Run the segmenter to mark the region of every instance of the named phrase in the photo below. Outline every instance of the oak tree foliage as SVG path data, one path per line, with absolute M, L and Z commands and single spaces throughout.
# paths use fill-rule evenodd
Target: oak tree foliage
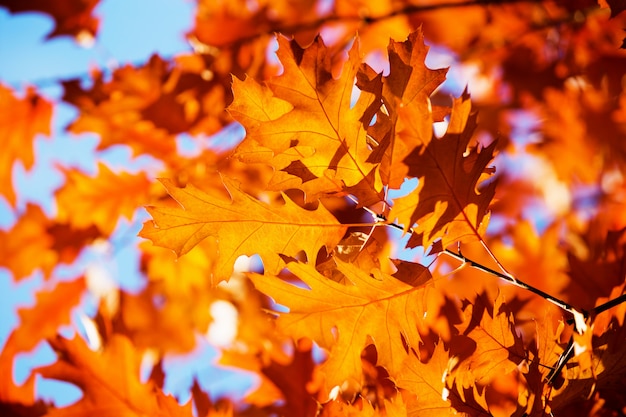
M 19 324 L 0 345 L 0 414 L 15 416 L 305 416 L 578 415 L 619 415 L 625 409 L 626 343 L 624 292 L 626 288 L 626 67 L 624 2 L 616 0 L 544 1 L 287 1 L 197 1 L 195 20 L 188 32 L 190 51 L 89 74 L 91 83 L 61 79 L 62 100 L 78 112 L 66 130 L 79 142 L 84 132 L 98 135 L 98 152 L 121 146 L 160 162 L 159 175 L 115 169 L 100 161 L 93 175 L 68 166 L 56 167 L 66 181 L 54 192 L 54 213 L 24 200 L 11 175 L 17 163 L 29 171 L 37 162 L 33 141 L 50 134 L 55 102 L 31 87 L 23 91 L 0 82 L 0 194 L 15 213 L 17 221 L 0 232 L 0 263 L 17 285 L 37 271 L 46 277 L 32 304 L 18 309 Z M 201 337 L 221 350 L 218 366 L 237 367 L 256 376 L 256 385 L 238 399 L 214 398 L 196 381 L 181 400 L 164 391 L 163 359 L 190 354 Z M 75 263 L 84 251 L 109 241 L 122 223 L 144 223 L 135 242 L 140 255 L 143 286 L 137 293 L 98 286 L 98 275 L 88 268 L 72 280 L 58 279 L 58 267 Z M 56 23 L 49 37 L 98 38 L 97 1 L 0 1 L 12 14 L 33 11 L 46 13 Z M 21 385 L 13 377 L 16 358 L 44 342 L 57 354 L 55 362 L 35 369 Z M 61 407 L 38 396 L 37 377 L 69 382 L 82 390 L 80 400 Z M 237 312 L 230 339 L 218 343 L 212 333 L 222 319 L 216 305 Z M 86 296 L 98 305 L 97 312 L 77 324 L 72 315 Z M 198 143 L 196 154 L 179 152 L 177 138 L 184 133 Z M 233 147 L 212 146 L 220 137 L 236 135 L 236 125 L 246 132 Z M 258 267 L 241 268 L 242 261 L 256 256 Z M 448 79 L 470 81 L 468 86 L 444 83 Z M 148 378 L 139 371 L 148 364 Z

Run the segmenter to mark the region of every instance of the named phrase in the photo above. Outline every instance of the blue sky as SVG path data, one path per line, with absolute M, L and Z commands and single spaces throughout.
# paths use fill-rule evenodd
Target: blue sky
M 65 134 L 64 127 L 77 115 L 73 108 L 57 101 L 63 93 L 57 81 L 85 75 L 94 67 L 111 69 L 127 63 L 142 64 L 155 52 L 166 58 L 190 49 L 183 34 L 193 26 L 194 3 L 182 0 L 135 0 L 127 2 L 102 0 L 95 13 L 101 20 L 99 33 L 93 48 L 83 48 L 67 36 L 46 41 L 45 36 L 53 29 L 53 21 L 45 15 L 34 13 L 9 14 L 7 10 L 0 8 L 0 81 L 21 93 L 27 85 L 34 85 L 41 94 L 55 103 L 52 138 L 38 137 L 35 144 L 36 166 L 28 173 L 18 164 L 13 168 L 14 185 L 18 191 L 17 212 L 0 197 L 0 228 L 9 228 L 15 221 L 18 213 L 25 208 L 27 202 L 37 202 L 48 214 L 53 214 L 52 192 L 63 183 L 63 177 L 54 168 L 55 164 L 75 167 L 90 173 L 95 172 L 97 161 L 102 159 L 112 166 L 132 170 L 143 168 L 151 161 L 144 159 L 133 159 L 128 151 L 119 147 L 96 154 L 97 136 L 88 134 L 76 136 Z M 201 381 L 215 395 L 227 394 L 235 388 L 241 391 L 250 387 L 251 381 L 224 370 L 208 369 L 215 356 L 215 352 L 204 341 L 193 355 L 196 364 L 171 357 L 165 364 L 180 370 L 170 375 L 166 381 L 166 390 L 178 394 L 185 400 L 184 394 L 193 374 L 202 369 Z M 54 279 L 68 279 L 76 276 L 78 269 L 94 263 L 106 264 L 116 276 L 131 277 L 120 283 L 123 288 L 132 290 L 142 286 L 137 272 L 137 251 L 131 250 L 137 242 L 136 234 L 141 224 L 140 219 L 130 223 L 121 223 L 112 240 L 126 246 L 114 248 L 111 253 L 86 252 L 81 257 L 76 267 L 59 268 Z M 33 292 L 50 286 L 38 272 L 16 285 L 7 271 L 0 268 L 0 347 L 17 321 L 16 308 L 31 305 L 34 301 Z M 32 368 L 54 361 L 54 354 L 44 343 L 34 351 L 17 357 L 15 375 L 17 382 L 23 382 Z M 38 379 L 38 392 L 43 398 L 52 399 L 59 405 L 71 403 L 81 396 L 78 388 L 58 382 Z M 216 380 L 231 381 L 225 384 L 210 383 Z M 82 307 L 89 311 L 90 307 L 88 302 Z

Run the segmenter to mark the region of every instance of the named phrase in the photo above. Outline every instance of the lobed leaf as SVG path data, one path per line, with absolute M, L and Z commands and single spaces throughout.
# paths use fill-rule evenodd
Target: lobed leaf
M 173 249 L 179 256 L 186 253 L 204 239 L 211 237 L 217 241 L 218 252 L 213 279 L 214 283 L 228 279 L 233 271 L 233 264 L 240 255 L 260 254 L 267 273 L 277 273 L 284 264 L 279 255 L 296 256 L 300 251 L 304 251 L 309 259 L 315 259 L 320 248 L 324 246 L 331 249 L 341 240 L 347 228 L 339 223 L 333 215 L 321 205 L 315 210 L 305 210 L 286 197 L 284 206 L 271 206 L 256 199 L 239 189 L 233 181 L 224 177 L 223 181 L 233 200 L 206 193 L 189 184 L 184 188 L 176 187 L 172 181 L 165 179 L 160 180 L 173 198 L 177 200 L 182 207 L 147 207 L 154 220 L 145 223 L 139 235 L 153 241 L 155 245 Z
M 31 169 L 35 161 L 34 148 L 34 141 L 38 135 L 50 135 L 50 128 L 52 113 L 52 104 L 37 94 L 32 88 L 28 90 L 24 98 L 16 97 L 11 89 L 0 84 L 0 142 L 2 146 L 2 152 L 0 152 L 0 195 L 4 196 L 11 206 L 15 207 L 17 199 L 13 185 L 13 168 L 16 161 L 21 161 L 26 169 Z
M 326 47 L 319 36 L 308 48 L 301 48 L 295 40 L 288 41 L 279 36 L 277 54 L 284 68 L 283 73 L 262 84 L 248 77 L 245 81 L 234 80 L 233 87 L 235 98 L 228 111 L 246 128 L 246 137 L 236 151 L 236 156 L 245 161 L 269 163 L 276 171 L 272 185 L 274 189 L 302 188 L 307 194 L 307 200 L 315 196 L 342 191 L 346 187 L 354 187 L 363 182 L 366 190 L 356 189 L 355 194 L 381 194 L 382 182 L 375 172 L 376 164 L 368 161 L 370 154 L 366 139 L 368 126 L 376 108 L 380 106 L 379 97 L 375 94 L 362 91 L 355 103 L 352 102 L 354 82 L 360 63 L 357 41 L 351 49 L 348 60 L 343 67 L 339 78 L 333 78 L 332 64 Z M 363 115 L 370 112 L 370 120 Z
M 345 275 L 348 283 L 344 285 L 331 280 L 317 272 L 313 266 L 300 263 L 290 263 L 287 268 L 310 288 L 301 288 L 276 278 L 250 273 L 250 277 L 258 289 L 289 309 L 289 313 L 279 314 L 278 326 L 295 339 L 309 337 L 330 351 L 328 360 L 323 364 L 328 388 L 347 382 L 353 386 L 361 384 L 361 352 L 372 338 L 378 352 L 380 364 L 388 369 L 392 376 L 398 373 L 407 354 L 406 345 L 416 347 L 421 340 L 418 330 L 421 325 L 420 320 L 425 314 L 427 291 L 424 287 L 416 288 L 383 273 L 377 274 L 376 278 L 352 264 L 335 259 L 338 271 Z
M 68 223 L 75 228 L 80 229 L 95 225 L 101 233 L 108 235 L 113 232 L 121 215 L 131 220 L 135 210 L 149 199 L 150 182 L 144 173 L 132 174 L 125 172 L 115 173 L 103 163 L 99 162 L 97 175 L 92 177 L 75 170 L 64 169 L 66 180 L 65 184 L 56 191 L 55 196 L 57 201 L 59 221 Z M 88 217 L 85 213 L 89 213 Z
M 66 339 L 59 336 L 48 341 L 59 357 L 56 363 L 36 369 L 37 373 L 44 377 L 69 382 L 79 387 L 83 392 L 83 397 L 77 402 L 65 407 L 50 410 L 47 416 L 54 417 L 89 415 L 97 417 L 116 416 L 131 417 L 147 415 L 158 417 L 192 417 L 191 402 L 186 405 L 179 405 L 174 397 L 165 394 L 150 381 L 146 383 L 140 382 L 139 371 L 141 357 L 140 352 L 136 351 L 130 341 L 122 335 L 114 334 L 108 341 L 102 353 L 92 351 L 81 338 Z
M 421 246 L 428 247 L 440 238 L 443 248 L 453 242 L 480 239 L 486 229 L 488 217 L 488 207 L 495 194 L 495 183 L 483 184 L 484 176 L 494 172 L 487 167 L 493 156 L 495 142 L 480 151 L 475 148 L 467 149 L 476 124 L 476 114 L 472 115 L 469 95 L 464 94 L 461 98 L 455 99 L 451 117 L 446 134 L 441 138 L 434 138 L 426 145 L 417 147 L 403 161 L 409 167 L 408 174 L 419 179 L 418 187 L 407 196 L 395 199 L 389 218 L 397 218 L 406 231 L 413 230 L 409 246 Z

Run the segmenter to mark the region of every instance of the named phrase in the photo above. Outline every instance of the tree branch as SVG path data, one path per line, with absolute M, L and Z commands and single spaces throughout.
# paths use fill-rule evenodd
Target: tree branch
M 508 282 L 518 287 L 538 295 L 568 312 L 574 315 L 579 311 L 564 301 L 509 275 L 496 271 L 485 266 L 466 257 L 459 252 L 459 254 L 448 249 L 444 249 L 443 253 L 444 253 L 480 271 L 490 274 Z M 582 314 L 587 317 L 588 313 L 582 310 Z

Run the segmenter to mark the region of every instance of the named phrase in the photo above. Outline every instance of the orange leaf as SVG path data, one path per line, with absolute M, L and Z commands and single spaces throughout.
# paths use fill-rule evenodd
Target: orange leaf
M 223 398 L 214 403 L 206 392 L 205 393 L 195 379 L 191 389 L 192 399 L 197 412 L 195 415 L 199 417 L 233 417 L 234 415 L 232 402 L 225 398 Z
M 408 390 L 412 394 L 418 397 L 407 402 L 407 407 L 408 415 L 416 415 L 428 417 L 436 417 L 450 413 L 450 403 L 447 399 L 448 394 L 445 382 L 445 376 L 447 372 L 449 356 L 444 347 L 444 344 L 440 341 L 436 346 L 432 355 L 427 363 L 422 363 L 414 354 L 408 355 L 398 376 L 394 379 L 398 387 Z
M 9 231 L 0 231 L 0 266 L 10 269 L 16 281 L 29 275 L 39 267 L 44 267 L 48 274 L 57 262 L 53 254 L 49 253 L 53 243 L 52 238 L 47 235 L 46 231 L 50 223 L 39 206 L 28 204 L 25 211 Z
M 552 392 L 552 406 L 555 411 L 570 407 L 574 403 L 581 398 L 586 398 L 595 391 L 603 392 L 610 392 L 623 385 L 626 375 L 626 349 L 623 342 L 626 337 L 626 327 L 618 324 L 614 318 L 609 329 L 600 336 L 593 336 L 592 342 L 593 346 L 593 352 L 586 351 L 582 354 L 587 358 L 572 358 L 563 371 L 564 380 L 563 384 Z
M 408 39 L 403 42 L 391 41 L 388 48 L 390 70 L 388 76 L 383 77 L 382 91 L 384 106 L 377 114 L 376 124 L 367 131 L 378 143 L 373 150 L 371 160 L 381 162 L 380 171 L 384 182 L 393 188 L 400 188 L 409 168 L 401 163 L 416 146 L 426 146 L 431 141 L 434 118 L 430 95 L 444 82 L 447 69 L 432 70 L 426 67 L 425 61 L 429 48 L 425 45 L 423 32 L 419 29 L 409 35 Z M 359 88 L 374 93 L 379 89 L 372 70 L 366 69 L 359 73 Z
M 45 0 L 31 0 L 27 1 L 17 0 L 2 0 L 1 5 L 7 7 L 12 13 L 25 12 L 42 12 L 47 14 L 55 20 L 55 27 L 47 36 L 48 39 L 59 36 L 67 35 L 77 37 L 86 33 L 94 37 L 97 31 L 99 22 L 97 18 L 92 15 L 93 11 L 98 4 L 100 0 L 83 0 L 79 1 L 71 0 L 56 0 L 52 2 Z
M 81 229 L 94 225 L 105 235 L 111 234 L 115 228 L 121 216 L 131 219 L 136 209 L 144 205 L 149 199 L 150 183 L 145 174 L 114 173 L 104 163 L 99 162 L 97 177 L 91 177 L 74 170 L 64 169 L 66 180 L 65 184 L 55 192 L 58 210 L 58 219 L 62 222 L 67 222 L 75 228 Z
M 81 415 L 102 416 L 131 416 L 146 415 L 162 417 L 191 417 L 191 401 L 184 406 L 180 406 L 173 397 L 166 395 L 150 381 L 144 384 L 139 380 L 139 370 L 141 355 L 126 337 L 113 333 L 101 353 L 90 350 L 81 338 L 67 339 L 59 336 L 48 341 L 59 357 L 56 363 L 36 369 L 41 376 L 68 382 L 78 386 L 83 392 L 83 397 L 77 402 L 66 407 L 53 410 L 47 415 L 51 417 L 60 417 Z
M 372 404 L 365 399 L 360 399 L 359 403 L 350 404 L 340 400 L 333 400 L 324 404 L 319 415 L 321 417 L 373 417 L 382 416 L 383 414 L 377 412 L 377 410 L 373 408 Z
M 476 299 L 475 304 L 467 306 L 465 312 L 465 322 L 459 325 L 461 334 L 452 338 L 451 343 L 450 356 L 455 358 L 457 363 L 451 371 L 450 376 L 455 378 L 455 383 L 460 393 L 465 389 L 478 385 L 485 386 L 500 375 L 515 371 L 518 364 L 526 357 L 521 338 L 516 331 L 512 314 L 505 309 L 502 296 L 497 297 L 492 309 L 484 294 Z
M 15 280 L 20 280 L 41 267 L 45 276 L 49 276 L 54 268 L 61 262 L 72 262 L 80 252 L 85 245 L 101 234 L 92 227 L 85 229 L 77 230 L 65 224 L 56 223 L 47 218 L 40 207 L 29 203 L 26 207 L 26 211 L 19 217 L 17 223 L 8 231 L 0 230 L 0 265 L 9 269 L 12 273 Z
M 68 128 L 72 133 L 95 132 L 100 136 L 99 150 L 119 144 L 129 146 L 135 155 L 148 154 L 164 160 L 177 157 L 175 135 L 182 132 L 193 133 L 197 127 L 205 134 L 213 134 L 232 120 L 224 110 L 230 98 L 230 70 L 235 70 L 227 60 L 224 64 L 228 66 L 225 74 L 196 56 L 182 56 L 172 62 L 155 55 L 144 65 L 137 68 L 127 65 L 115 70 L 110 81 L 105 80 L 104 74 L 98 72 L 93 75 L 93 85 L 86 89 L 79 80 L 63 81 L 64 101 L 78 108 L 81 112 Z
M 85 289 L 85 279 L 81 277 L 73 281 L 58 283 L 55 288 L 49 291 L 42 291 L 36 294 L 36 301 L 33 307 L 19 309 L 18 314 L 20 321 L 19 326 L 12 331 L 5 343 L 0 356 L 0 396 L 0 402 L 28 405 L 34 404 L 34 378 L 30 377 L 23 386 L 16 386 L 12 378 L 13 372 L 13 362 L 15 355 L 21 352 L 29 352 L 43 340 L 55 336 L 58 328 L 62 325 L 70 323 L 70 312 L 78 304 Z
M 425 284 L 433 278 L 429 269 L 423 265 L 417 263 L 396 259 L 391 259 L 391 260 L 398 270 L 393 275 L 393 276 L 403 282 L 415 287 L 420 286 Z
M 404 161 L 409 167 L 409 175 L 419 178 L 418 188 L 407 196 L 396 199 L 389 217 L 398 219 L 406 230 L 412 229 L 414 233 L 409 242 L 409 246 L 428 246 L 441 237 L 443 247 L 455 242 L 481 238 L 487 225 L 488 207 L 495 194 L 495 183 L 482 184 L 483 174 L 493 172 L 486 165 L 492 160 L 495 142 L 479 152 L 476 148 L 468 149 L 468 145 L 476 124 L 476 115 L 470 115 L 471 105 L 467 93 L 455 100 L 447 132 L 441 139 L 433 138 L 427 145 L 416 148 Z
M 158 292 L 156 285 L 150 285 L 138 294 L 129 294 L 124 292 L 120 294 L 120 320 L 123 325 L 124 333 L 130 337 L 137 348 L 152 348 L 162 352 L 189 352 L 195 347 L 197 333 L 204 332 L 210 323 L 209 308 L 209 297 L 206 291 L 198 291 L 183 298 L 175 294 Z
M 25 352 L 31 350 L 42 340 L 55 336 L 59 326 L 70 323 L 70 311 L 79 304 L 86 287 L 85 279 L 81 277 L 72 281 L 66 282 L 59 282 L 51 291 L 42 291 L 36 294 L 36 301 L 33 307 L 17 309 L 20 320 L 20 324 L 10 336 L 18 352 Z
M 427 293 L 424 288 L 415 288 L 381 272 L 376 279 L 354 265 L 335 259 L 338 271 L 345 275 L 350 284 L 343 285 L 324 277 L 310 265 L 298 263 L 290 263 L 287 268 L 310 288 L 300 288 L 279 279 L 256 274 L 250 274 L 251 279 L 259 290 L 271 297 L 278 303 L 289 308 L 289 313 L 279 314 L 278 325 L 295 339 L 309 337 L 330 351 L 328 360 L 321 366 L 326 375 L 327 389 L 348 381 L 353 387 L 360 385 L 362 373 L 361 352 L 368 344 L 368 338 L 373 339 L 378 352 L 380 365 L 386 367 L 391 375 L 397 374 L 407 353 L 404 343 L 416 347 L 421 339 L 417 329 L 423 326 L 420 320 L 424 315 Z
M 340 224 L 330 212 L 320 205 L 316 210 L 304 210 L 285 196 L 285 205 L 277 207 L 268 205 L 243 192 L 233 181 L 224 177 L 224 183 L 233 200 L 225 199 L 220 195 L 206 193 L 190 185 L 184 188 L 177 188 L 172 181 L 165 179 L 160 180 L 171 195 L 180 203 L 183 208 L 170 207 L 147 207 L 154 220 L 145 224 L 139 236 L 152 240 L 155 245 L 173 249 L 179 256 L 186 253 L 205 238 L 211 237 L 217 240 L 219 253 L 213 279 L 214 284 L 229 278 L 233 270 L 233 264 L 239 256 L 259 254 L 263 261 L 265 270 L 270 273 L 278 272 L 284 264 L 279 255 L 296 256 L 300 251 L 304 251 L 309 259 L 316 259 L 318 250 L 323 246 L 330 248 L 334 247 L 345 233 L 346 227 Z
M 14 163 L 19 160 L 27 170 L 33 166 L 34 160 L 33 148 L 35 139 L 39 134 L 50 135 L 50 125 L 52 113 L 52 105 L 40 96 L 32 89 L 28 89 L 24 98 L 20 99 L 15 96 L 10 89 L 0 84 L 0 141 L 2 148 L 0 155 L 0 192 L 13 207 L 16 202 L 16 196 L 13 188 L 12 173 Z
M 357 41 L 349 52 L 349 58 L 342 70 L 340 78 L 333 78 L 331 61 L 325 46 L 320 37 L 308 48 L 302 49 L 295 40 L 290 42 L 279 36 L 277 54 L 284 68 L 283 74 L 274 78 L 262 85 L 250 78 L 244 81 L 234 80 L 233 87 L 235 98 L 229 109 L 234 118 L 244 125 L 247 135 L 235 154 L 243 160 L 268 163 L 276 169 L 273 185 L 275 189 L 302 188 L 310 199 L 316 195 L 341 191 L 344 187 L 353 187 L 365 180 L 369 194 L 381 192 L 382 184 L 379 176 L 369 177 L 370 173 L 376 168 L 376 164 L 368 162 L 370 151 L 366 142 L 366 131 L 374 112 L 380 105 L 379 98 L 374 94 L 363 91 L 353 106 L 351 100 L 355 77 L 360 63 Z
M 206 291 L 208 287 L 206 277 L 210 275 L 213 269 L 217 255 L 217 243 L 213 240 L 207 239 L 201 242 L 183 257 L 179 258 L 170 250 L 155 246 L 149 241 L 140 242 L 141 258 L 141 270 L 147 277 L 149 281 L 158 282 L 163 292 L 175 297 L 189 297 L 198 292 Z
M 304 44 L 310 43 L 314 35 L 319 32 L 312 24 L 320 15 L 319 5 L 316 0 L 296 1 L 263 1 L 257 4 L 250 3 L 245 0 L 233 0 L 226 2 L 217 2 L 210 0 L 200 0 L 194 30 L 188 36 L 195 38 L 207 45 L 218 48 L 222 51 L 235 45 L 245 44 L 260 39 L 269 34 L 279 31 L 288 36 L 292 35 Z
M 308 416 L 313 417 L 317 415 L 318 408 L 318 404 L 313 395 L 314 393 L 307 388 L 314 375 L 315 363 L 312 357 L 312 345 L 311 341 L 307 339 L 303 339 L 294 349 L 293 357 L 290 363 L 285 365 L 275 361 L 262 368 L 262 374 L 268 378 L 277 387 L 281 390 L 285 403 L 280 408 L 284 415 L 306 417 Z

